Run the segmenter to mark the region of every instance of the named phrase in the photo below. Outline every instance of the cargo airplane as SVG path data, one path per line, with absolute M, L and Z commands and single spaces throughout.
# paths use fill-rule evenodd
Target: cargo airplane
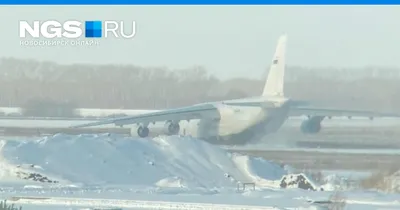
M 316 133 L 320 131 L 321 127 L 321 122 L 325 116 L 362 116 L 370 118 L 388 116 L 387 114 L 364 111 L 311 107 L 307 102 L 292 100 L 284 95 L 285 54 L 287 39 L 287 35 L 283 35 L 279 38 L 278 43 L 261 96 L 248 98 L 196 104 L 191 106 L 171 109 L 154 111 L 131 116 L 109 119 L 73 126 L 71 128 L 78 128 L 111 124 L 118 126 L 130 125 L 133 127 L 131 131 L 141 137 L 148 137 L 150 132 L 149 127 L 150 124 L 163 123 L 162 134 L 168 135 L 187 134 L 203 139 L 212 143 L 221 144 L 245 144 L 252 140 L 270 133 L 276 132 L 279 129 L 289 116 L 295 116 L 304 115 L 310 117 L 302 123 L 301 130 L 305 133 Z

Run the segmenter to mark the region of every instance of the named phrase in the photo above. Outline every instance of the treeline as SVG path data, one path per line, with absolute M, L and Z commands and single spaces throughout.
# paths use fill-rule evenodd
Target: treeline
M 145 67 L 125 65 L 61 65 L 54 63 L 29 60 L 21 60 L 10 58 L 2 58 L 0 62 L 0 106 L 23 107 L 35 100 L 41 100 L 52 101 L 56 104 L 73 104 L 74 107 L 93 108 L 157 109 L 170 108 L 204 102 L 260 95 L 264 79 L 256 80 L 237 78 L 238 79 L 222 80 L 210 74 L 205 68 L 198 66 L 185 69 L 170 69 L 162 67 Z M 381 110 L 400 113 L 400 70 L 391 68 L 366 68 L 364 76 L 360 73 L 363 69 L 336 69 L 309 69 L 302 67 L 288 67 L 287 73 L 286 92 L 288 96 L 298 99 L 315 101 L 315 103 L 329 106 Z M 337 77 L 338 72 L 352 72 L 345 77 Z M 390 72 L 382 76 L 377 76 L 374 72 Z

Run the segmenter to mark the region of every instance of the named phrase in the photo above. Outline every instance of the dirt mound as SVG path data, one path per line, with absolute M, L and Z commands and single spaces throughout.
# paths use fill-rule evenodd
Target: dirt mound
M 44 183 L 58 183 L 58 181 L 54 180 L 50 180 L 49 178 L 38 173 L 31 173 L 19 171 L 15 173 L 18 175 L 16 176 L 22 179 L 34 181 Z
M 312 181 L 304 174 L 300 173 L 302 174 L 293 174 L 285 175 L 281 178 L 280 183 L 280 187 L 283 188 L 298 188 L 306 190 L 314 190 L 312 191 L 322 190 Z

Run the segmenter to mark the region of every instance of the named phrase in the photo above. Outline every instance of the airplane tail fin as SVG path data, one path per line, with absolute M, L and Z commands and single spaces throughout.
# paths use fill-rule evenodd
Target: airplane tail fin
M 287 39 L 287 34 L 280 36 L 278 42 L 276 50 L 269 71 L 264 88 L 262 94 L 262 96 L 279 96 L 283 97 L 284 95 L 284 82 L 285 60 L 285 55 Z

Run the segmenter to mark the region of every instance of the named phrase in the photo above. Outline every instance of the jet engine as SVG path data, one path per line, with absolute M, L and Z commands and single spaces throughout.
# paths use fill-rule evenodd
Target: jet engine
M 148 136 L 149 134 L 149 128 L 144 126 L 139 126 L 137 130 L 137 133 L 139 137 L 144 138 Z
M 164 132 L 168 135 L 174 135 L 179 134 L 180 128 L 180 126 L 178 122 L 167 121 L 164 126 Z
M 321 121 L 322 121 L 324 117 L 322 116 L 314 116 L 302 122 L 300 128 L 303 133 L 309 134 L 313 134 L 318 133 L 321 129 Z

